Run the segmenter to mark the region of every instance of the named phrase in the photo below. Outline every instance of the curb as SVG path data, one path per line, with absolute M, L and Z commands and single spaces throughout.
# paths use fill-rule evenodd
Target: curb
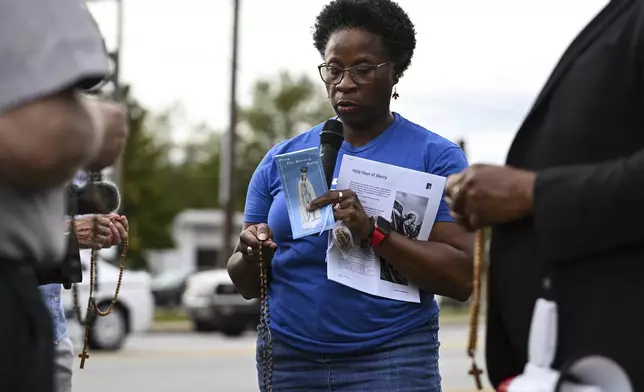
M 150 333 L 172 333 L 193 332 L 192 325 L 189 321 L 160 321 L 158 322 L 154 322 L 150 328 L 147 332 Z

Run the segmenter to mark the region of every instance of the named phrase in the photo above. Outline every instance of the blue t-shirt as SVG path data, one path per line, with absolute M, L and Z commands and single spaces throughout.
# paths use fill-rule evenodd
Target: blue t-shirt
M 433 294 L 421 291 L 421 303 L 411 303 L 392 300 L 360 292 L 328 279 L 325 259 L 328 242 L 328 235 L 315 235 L 293 240 L 284 196 L 274 158 L 278 154 L 319 146 L 319 135 L 324 124 L 319 124 L 309 131 L 279 144 L 270 150 L 256 169 L 249 186 L 245 210 L 245 221 L 252 223 L 269 223 L 278 247 L 274 256 L 269 287 L 269 303 L 271 314 L 271 330 L 274 338 L 292 346 L 306 351 L 331 354 L 340 354 L 373 348 L 429 321 L 439 312 Z M 385 132 L 364 146 L 354 147 L 345 141 L 339 151 L 335 172 L 336 179 L 344 153 L 345 154 L 443 176 L 460 172 L 468 166 L 466 158 L 459 146 L 405 119 L 397 113 L 394 122 Z M 436 222 L 453 221 L 446 204 L 442 201 L 437 214 Z

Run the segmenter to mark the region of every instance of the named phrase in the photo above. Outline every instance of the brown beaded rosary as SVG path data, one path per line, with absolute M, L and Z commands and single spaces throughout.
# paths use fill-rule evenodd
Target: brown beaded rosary
M 78 356 L 81 360 L 80 365 L 80 369 L 84 369 L 85 361 L 90 357 L 87 351 L 90 327 L 93 323 L 95 317 L 104 317 L 109 315 L 116 304 L 120 290 L 125 266 L 125 258 L 129 244 L 127 235 L 122 239 L 123 243 L 123 249 L 120 255 L 119 275 L 114 295 L 109 306 L 105 311 L 101 310 L 94 297 L 94 292 L 98 279 L 98 270 L 96 260 L 99 253 L 93 248 L 91 252 L 90 267 L 89 295 L 86 314 L 84 318 L 82 316 L 79 303 L 77 284 L 73 284 L 72 288 L 73 292 L 73 300 L 74 312 L 80 325 L 84 325 L 84 337 L 83 350 Z M 93 242 L 96 243 L 98 227 L 96 214 L 93 220 Z M 100 173 L 91 173 L 89 181 L 89 186 L 97 181 L 101 179 Z M 72 233 L 76 233 L 75 219 L 72 216 L 70 228 Z
M 473 273 L 473 292 L 472 303 L 470 309 L 470 322 L 469 326 L 470 330 L 467 354 L 471 359 L 472 363 L 471 368 L 468 373 L 474 377 L 477 390 L 483 390 L 481 378 L 483 371 L 477 366 L 475 357 L 477 344 L 479 318 L 481 295 L 481 273 L 485 251 L 485 237 L 483 229 L 479 229 L 476 234 Z
M 272 392 L 272 375 L 273 371 L 272 348 L 272 337 L 270 329 L 270 314 L 268 296 L 268 272 L 269 266 L 267 261 L 263 259 L 263 240 L 259 244 L 258 254 L 260 265 L 260 299 L 261 303 L 260 310 L 260 331 L 262 342 L 261 348 L 262 366 L 262 392 Z

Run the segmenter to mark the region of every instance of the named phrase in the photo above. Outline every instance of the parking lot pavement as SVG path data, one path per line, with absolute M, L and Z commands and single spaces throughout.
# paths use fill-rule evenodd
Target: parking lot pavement
M 122 350 L 114 353 L 92 352 L 83 370 L 78 369 L 78 359 L 75 365 L 74 390 L 98 392 L 141 392 L 147 390 L 158 392 L 210 392 L 214 391 L 231 392 L 258 392 L 254 358 L 255 342 L 255 335 L 251 333 L 233 339 L 224 337 L 220 334 L 201 334 L 189 332 L 159 332 L 131 336 Z M 443 378 L 443 392 L 475 392 L 473 379 L 467 374 L 470 363 L 465 354 L 467 339 L 467 329 L 463 326 L 446 326 L 441 329 L 441 342 L 440 365 Z M 72 325 L 71 331 L 80 351 L 80 329 Z

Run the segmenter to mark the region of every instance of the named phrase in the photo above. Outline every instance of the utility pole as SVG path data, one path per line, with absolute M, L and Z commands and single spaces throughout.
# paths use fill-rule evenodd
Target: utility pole
M 116 0 L 117 8 L 117 29 L 116 48 L 112 56 L 114 63 L 114 69 L 113 80 L 114 86 L 113 99 L 117 102 L 122 102 L 124 98 L 122 95 L 123 91 L 120 80 L 122 59 L 123 33 L 124 14 L 123 5 L 123 0 Z M 123 155 L 119 156 L 112 169 L 112 180 L 117 186 L 121 186 L 123 179 Z
M 113 85 L 112 98 L 115 102 L 123 103 L 123 89 L 121 83 L 121 73 L 124 21 L 124 13 L 123 0 L 111 0 L 116 2 L 117 21 L 116 19 L 116 46 L 113 51 L 109 52 L 109 57 L 113 64 L 113 71 L 110 79 Z M 110 180 L 121 190 L 123 178 L 123 154 L 121 154 L 113 165 L 110 176 Z M 117 247 L 116 259 L 112 260 L 116 263 L 118 257 L 123 251 L 124 244 L 120 243 Z M 118 213 L 125 216 L 125 207 L 122 202 Z M 84 0 L 87 2 L 98 2 L 104 0 Z
M 113 77 L 114 89 L 113 97 L 115 101 L 125 104 L 124 100 L 123 91 L 121 80 L 122 50 L 123 46 L 124 14 L 123 0 L 116 0 L 117 10 L 117 31 L 115 55 L 113 56 L 114 66 L 114 73 Z M 117 159 L 113 166 L 111 179 L 119 189 L 122 189 L 123 181 L 123 164 L 124 152 Z M 116 258 L 118 261 L 118 255 L 122 254 L 124 247 L 124 243 L 122 242 L 117 245 L 117 254 Z M 121 215 L 126 215 L 126 208 L 125 203 L 121 203 L 118 213 Z
M 113 72 L 110 78 L 113 85 L 112 99 L 117 102 L 122 102 L 123 98 L 122 94 L 123 90 L 121 84 L 121 74 L 122 54 L 123 40 L 124 18 L 124 13 L 123 0 L 110 0 L 116 3 L 117 20 L 116 31 L 116 46 L 113 51 L 109 52 L 109 56 L 113 64 Z M 122 181 L 122 156 L 120 156 L 112 167 L 111 177 L 111 181 L 115 183 L 117 187 L 121 185 Z M 102 2 L 105 0 L 85 0 L 86 3 L 95 3 Z
M 229 129 L 222 145 L 221 152 L 220 193 L 219 198 L 220 204 L 224 209 L 225 216 L 224 221 L 222 247 L 218 263 L 223 264 L 233 252 L 233 246 L 231 240 L 234 234 L 235 202 L 234 184 L 233 179 L 235 171 L 236 132 L 237 120 L 237 100 L 236 96 L 237 84 L 239 14 L 240 0 L 233 0 L 233 33 L 231 71 L 230 109 L 229 116 Z

